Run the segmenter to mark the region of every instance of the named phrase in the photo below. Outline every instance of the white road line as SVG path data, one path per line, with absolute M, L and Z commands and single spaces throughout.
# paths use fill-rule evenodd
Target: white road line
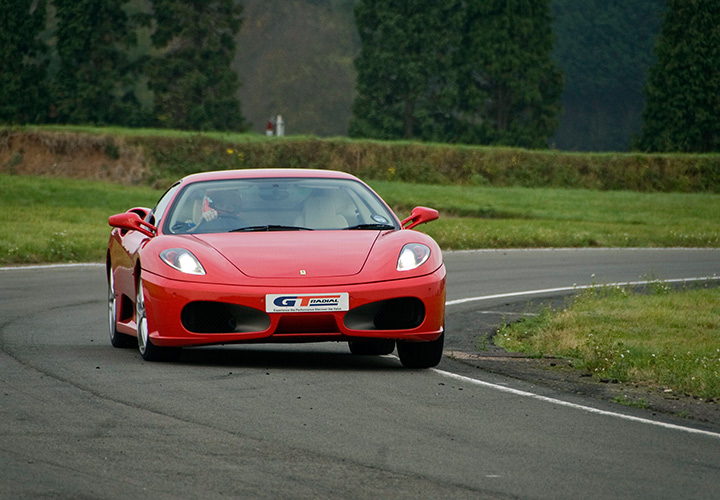
M 626 420 L 690 433 L 703 435 L 715 438 L 720 438 L 720 433 L 702 430 L 668 423 L 660 422 L 644 418 L 594 408 L 540 395 L 525 391 L 487 382 L 435 368 L 430 369 L 442 376 L 469 383 L 524 397 L 530 398 L 591 413 L 618 418 Z
M 661 427 L 690 433 L 703 435 L 720 439 L 720 433 L 713 432 L 681 426 L 594 408 L 540 395 L 487 382 L 434 368 L 430 369 L 442 376 L 520 396 L 526 397 L 588 412 Z M 599 285 L 586 285 L 510 293 L 476 297 L 447 301 L 445 305 L 451 305 L 470 302 L 517 296 L 552 293 L 570 291 L 607 286 L 619 286 L 640 285 L 652 283 L 669 283 L 719 280 L 719 276 L 708 277 L 662 280 L 640 281 Z M 0 267 L 0 271 L 7 270 L 60 268 L 67 267 L 93 267 L 104 266 L 99 263 L 80 263 L 76 264 L 39 265 L 15 267 Z
M 29 270 L 61 268 L 88 267 L 98 267 L 106 265 L 102 263 L 68 263 L 66 264 L 54 264 L 32 265 L 23 266 L 5 267 L 0 267 L 0 271 L 25 270 Z
M 645 285 L 653 283 L 676 283 L 706 281 L 720 280 L 720 276 L 714 276 L 710 277 L 705 277 L 659 280 L 633 281 L 612 283 L 584 285 L 576 285 L 564 287 L 524 291 L 474 297 L 465 298 L 446 301 L 446 306 L 456 305 L 471 302 L 521 296 L 556 293 L 596 288 L 622 286 L 628 286 Z
M 703 435 L 720 439 L 720 433 L 708 431 L 681 426 L 599 409 L 544 396 L 496 384 L 495 384 L 434 368 L 432 370 L 442 376 L 516 395 L 576 409 L 596 414 L 603 415 L 684 432 Z M 618 283 L 585 285 L 575 285 L 571 287 L 564 287 L 481 296 L 447 301 L 446 306 L 478 301 L 521 296 L 554 293 L 571 291 L 608 286 L 620 286 L 643 285 L 654 283 L 674 283 L 719 280 L 718 276 L 705 277 L 678 279 L 638 281 Z

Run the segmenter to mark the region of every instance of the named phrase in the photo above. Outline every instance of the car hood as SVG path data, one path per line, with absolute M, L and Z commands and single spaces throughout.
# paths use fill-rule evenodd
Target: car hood
M 309 277 L 324 278 L 356 275 L 362 270 L 381 231 L 361 231 L 285 231 L 194 235 L 194 237 L 211 246 L 245 275 L 256 278 L 294 278 Z

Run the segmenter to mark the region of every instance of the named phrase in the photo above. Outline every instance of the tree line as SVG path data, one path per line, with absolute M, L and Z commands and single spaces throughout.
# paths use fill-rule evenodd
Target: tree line
M 0 96 L 0 121 L 8 123 L 45 123 L 144 126 L 197 130 L 244 130 L 246 126 L 242 117 L 237 91 L 241 82 L 230 66 L 235 53 L 235 37 L 241 27 L 242 7 L 229 0 L 202 0 L 191 2 L 179 0 L 152 0 L 138 4 L 141 8 L 129 9 L 127 0 L 2 0 L 3 17 L 0 21 Z M 140 27 L 150 27 L 152 47 L 150 53 L 139 53 L 137 35 Z M 143 106 L 137 96 L 137 83 L 144 80 L 153 95 L 152 106 Z
M 639 130 L 632 147 L 645 151 L 719 151 L 720 83 L 715 68 L 720 67 L 719 3 L 714 0 L 466 0 L 354 0 L 354 14 L 361 45 L 355 61 L 357 79 L 349 131 L 352 136 L 388 139 L 410 139 L 468 144 L 493 144 L 542 148 L 552 144 L 560 116 L 565 139 L 592 134 L 588 123 L 602 120 L 605 128 L 627 137 L 630 130 Z M 2 0 L 3 16 L 0 20 L 0 123 L 73 123 L 238 131 L 246 129 L 237 97 L 240 81 L 230 66 L 235 53 L 235 37 L 242 25 L 242 5 L 238 0 L 73 0 Z M 149 33 L 150 49 L 140 50 L 137 33 Z M 139 86 L 145 90 L 145 99 L 139 99 Z
M 349 135 L 382 139 L 415 138 L 430 141 L 543 147 L 556 126 L 562 83 L 561 73 L 550 59 L 553 44 L 549 0 L 495 1 L 361 0 L 354 10 L 362 44 L 361 52 L 356 61 L 357 75 L 357 92 Z

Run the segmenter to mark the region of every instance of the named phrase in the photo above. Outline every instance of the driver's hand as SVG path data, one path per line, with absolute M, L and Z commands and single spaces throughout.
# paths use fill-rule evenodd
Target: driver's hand
M 205 221 L 210 221 L 215 219 L 219 216 L 218 215 L 217 211 L 215 209 L 211 209 L 207 211 L 205 211 L 202 215 L 202 219 Z

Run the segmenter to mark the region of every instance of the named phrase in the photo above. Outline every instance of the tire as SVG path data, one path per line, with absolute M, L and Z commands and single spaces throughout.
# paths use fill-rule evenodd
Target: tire
M 116 348 L 125 348 L 134 347 L 136 344 L 136 340 L 131 336 L 118 332 L 117 327 L 117 300 L 114 283 L 114 277 L 112 269 L 110 268 L 108 279 L 108 322 L 111 345 Z
M 444 343 L 444 332 L 438 339 L 428 342 L 420 342 L 398 341 L 397 344 L 398 355 L 403 366 L 407 368 L 417 369 L 434 367 L 438 364 L 442 358 Z
M 387 355 L 392 353 L 395 348 L 395 341 L 387 339 L 372 339 L 374 340 L 358 341 L 349 341 L 348 343 L 350 351 L 354 355 Z
M 147 312 L 145 305 L 144 291 L 141 277 L 139 275 L 137 279 L 137 284 L 135 308 L 135 314 L 137 330 L 137 341 L 139 350 L 142 357 L 145 361 L 174 361 L 178 359 L 181 353 L 181 348 L 171 348 L 155 346 L 150 340 L 149 335 Z

